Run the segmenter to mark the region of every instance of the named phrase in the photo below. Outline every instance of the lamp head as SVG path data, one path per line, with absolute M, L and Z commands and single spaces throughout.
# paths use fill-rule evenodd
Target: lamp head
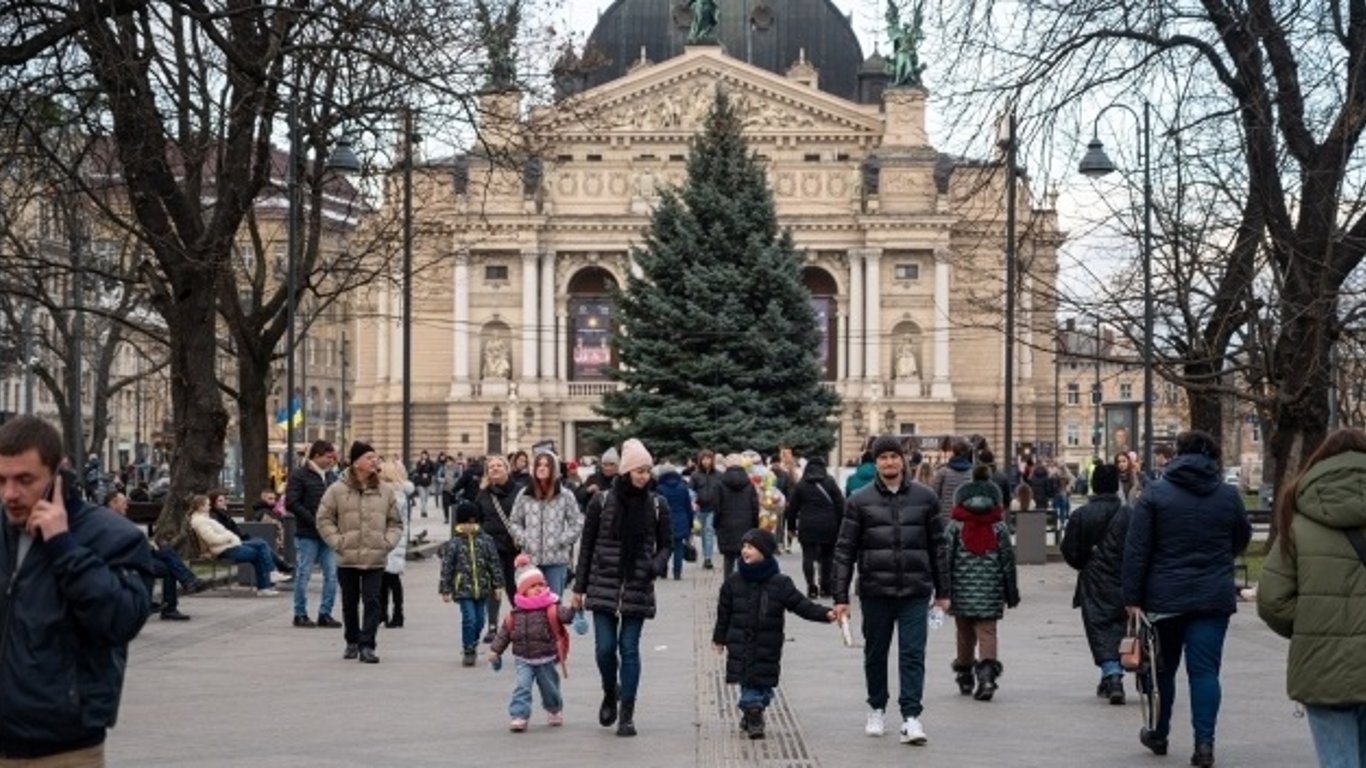
M 1104 150 L 1103 144 L 1098 138 L 1093 137 L 1088 144 L 1086 153 L 1079 164 L 1079 172 L 1088 177 L 1097 178 L 1110 174 L 1115 171 L 1116 167 Z
M 343 138 L 338 139 L 336 146 L 325 164 L 325 170 L 346 174 L 358 173 L 361 169 L 361 163 L 352 148 L 349 139 Z

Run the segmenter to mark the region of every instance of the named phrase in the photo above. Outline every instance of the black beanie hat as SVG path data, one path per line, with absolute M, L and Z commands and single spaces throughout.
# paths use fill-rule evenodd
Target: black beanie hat
M 352 443 L 349 452 L 349 464 L 353 464 L 364 455 L 375 451 L 370 445 L 361 441 L 356 441 Z
M 455 522 L 458 524 L 473 522 L 477 521 L 479 514 L 479 509 L 476 504 L 468 500 L 463 500 L 456 506 L 455 513 Z
M 743 535 L 741 541 L 742 545 L 746 543 L 750 544 L 766 558 L 773 558 L 778 546 L 777 539 L 773 534 L 763 529 L 756 528 L 750 530 Z
M 1114 464 L 1097 464 L 1091 473 L 1091 494 L 1116 493 L 1119 489 L 1119 470 Z
M 889 435 L 878 436 L 872 445 L 871 450 L 874 461 L 884 453 L 893 452 L 904 456 L 904 454 L 900 440 L 893 436 Z

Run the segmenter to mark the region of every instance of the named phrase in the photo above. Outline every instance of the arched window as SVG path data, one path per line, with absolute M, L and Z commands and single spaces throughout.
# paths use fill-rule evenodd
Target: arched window
M 615 352 L 612 346 L 613 326 L 613 304 L 609 293 L 617 284 L 615 278 L 606 270 L 599 267 L 589 267 L 579 271 L 571 279 L 568 286 L 569 341 L 569 381 L 599 381 L 608 379 L 605 370 L 616 366 Z
M 802 270 L 802 281 L 811 296 L 811 306 L 817 320 L 818 327 L 822 337 L 819 353 L 820 366 L 824 373 L 824 378 L 831 381 L 836 380 L 838 355 L 837 301 L 838 289 L 835 279 L 824 269 L 817 267 L 808 267 Z

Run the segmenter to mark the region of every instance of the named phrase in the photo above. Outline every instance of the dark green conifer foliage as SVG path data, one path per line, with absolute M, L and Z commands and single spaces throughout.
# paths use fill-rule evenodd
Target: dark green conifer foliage
M 617 426 L 597 436 L 616 445 L 629 436 L 641 438 L 656 457 L 683 457 L 702 447 L 728 452 L 750 448 L 768 453 L 785 444 L 809 455 L 824 455 L 834 446 L 837 395 L 823 384 L 818 354 L 822 338 L 801 274 L 803 262 L 787 231 L 779 231 L 772 194 L 759 160 L 750 154 L 742 135 L 741 121 L 723 87 L 718 90 L 702 133 L 692 141 L 684 188 L 664 191 L 634 258 L 642 274 L 628 276 L 626 286 L 614 295 L 617 330 L 614 341 L 619 366 L 609 374 L 625 388 L 606 395 L 596 411 Z

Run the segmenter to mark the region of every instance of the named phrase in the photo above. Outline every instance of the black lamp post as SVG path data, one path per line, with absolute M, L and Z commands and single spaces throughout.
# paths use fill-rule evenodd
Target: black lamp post
M 1017 271 L 1017 236 L 1016 207 L 1018 171 L 1017 158 L 1018 143 L 1016 115 L 1013 108 L 1007 116 L 1007 135 L 1000 144 L 1006 155 L 1006 270 L 1005 293 L 1004 422 L 1004 454 L 1008 467 L 1016 467 L 1013 428 L 1014 402 L 1014 357 Z M 1013 469 L 1006 474 L 1013 479 Z
M 288 198 L 287 229 L 287 333 L 286 388 L 285 403 L 287 442 L 286 471 L 292 469 L 295 461 L 295 434 L 293 424 L 293 415 L 295 380 L 296 310 L 298 299 L 297 273 L 302 247 L 302 203 L 300 199 L 300 166 L 304 158 L 299 117 L 298 84 L 292 87 L 288 111 L 289 150 L 287 162 L 287 194 Z M 324 170 L 342 173 L 354 173 L 360 170 L 360 162 L 347 139 L 339 138 L 336 146 L 324 165 Z
M 406 108 L 403 112 L 402 161 L 403 165 L 403 209 L 402 308 L 402 328 L 403 334 L 402 357 L 402 411 L 401 420 L 402 462 L 406 468 L 412 460 L 412 411 L 411 376 L 412 342 L 413 224 L 413 146 L 422 139 L 414 130 L 414 112 Z
M 1153 433 L 1153 324 L 1154 320 L 1152 278 L 1152 227 L 1151 144 L 1150 104 L 1144 100 L 1141 114 L 1123 103 L 1110 104 L 1096 116 L 1096 126 L 1105 112 L 1113 108 L 1123 109 L 1133 116 L 1138 124 L 1143 166 L 1143 209 L 1144 227 L 1142 251 L 1143 273 L 1143 354 L 1144 376 L 1143 395 L 1144 399 L 1143 470 L 1148 472 L 1152 465 Z M 1093 137 L 1079 166 L 1079 171 L 1088 177 L 1099 178 L 1116 170 L 1116 166 L 1105 153 L 1103 145 L 1093 129 Z

